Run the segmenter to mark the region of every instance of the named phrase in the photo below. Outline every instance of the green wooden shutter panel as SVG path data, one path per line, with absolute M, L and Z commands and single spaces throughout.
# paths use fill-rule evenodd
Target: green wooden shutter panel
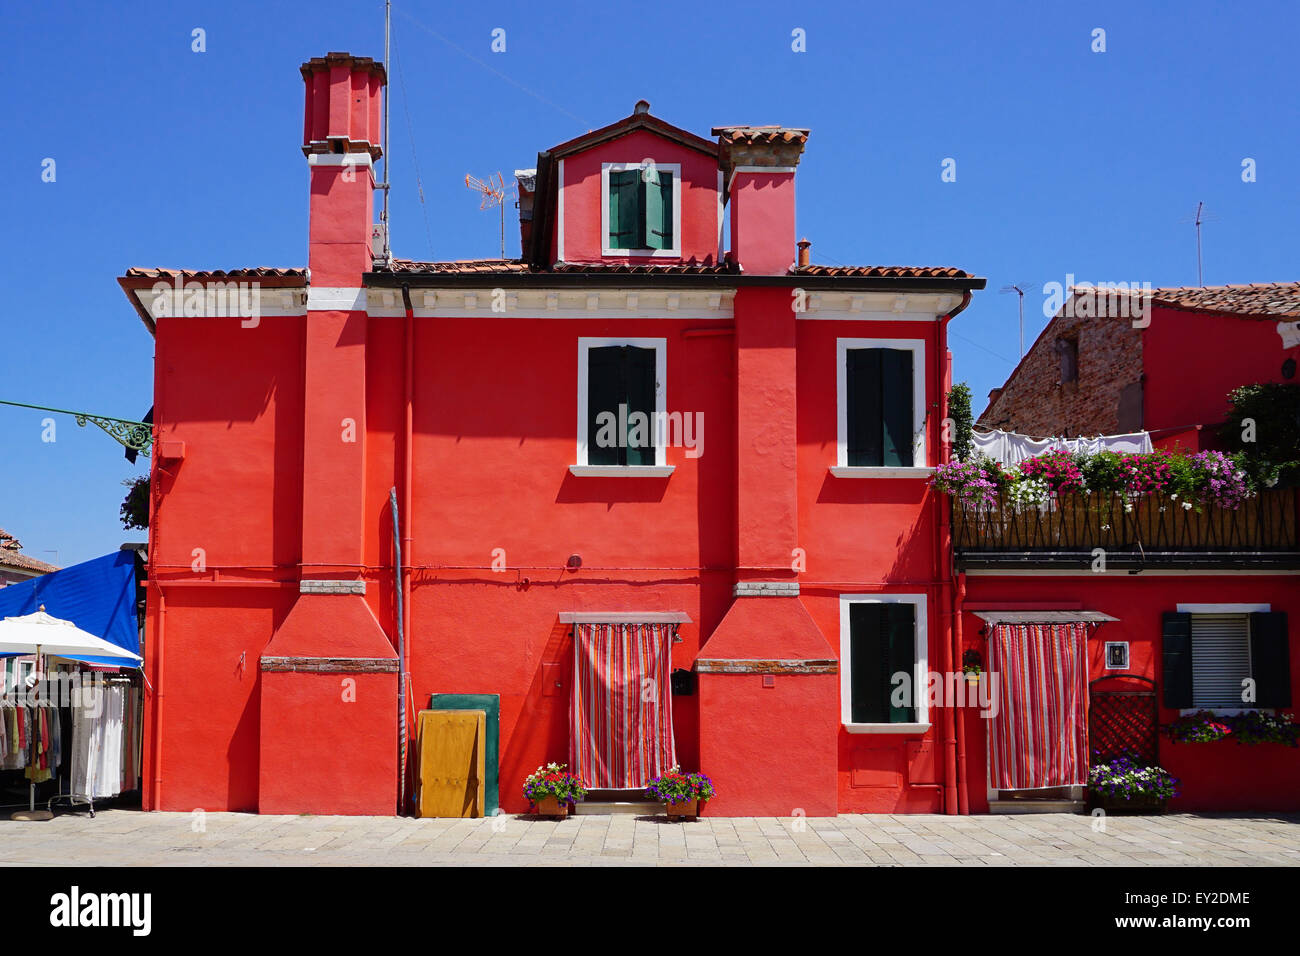
M 609 171 L 609 227 L 608 246 L 614 249 L 629 249 L 637 247 L 641 237 L 643 210 L 640 194 L 640 169 Z
M 916 642 L 915 607 L 912 603 L 898 603 L 882 604 L 889 637 L 891 682 L 886 686 L 890 696 L 887 700 L 889 707 L 889 723 L 911 723 L 915 721 L 915 701 L 918 694 L 925 692 L 925 688 L 915 685 Z M 893 689 L 892 676 L 899 673 L 906 673 L 911 678 L 912 706 L 894 707 L 892 700 Z
M 893 467 L 910 467 L 914 464 L 913 443 L 913 378 L 912 355 L 911 350 L 882 349 L 880 382 L 883 431 L 882 464 Z
M 880 389 L 881 349 L 848 349 L 846 353 L 846 367 L 847 465 L 852 466 L 878 466 L 882 463 Z
M 601 412 L 608 411 L 617 417 L 619 404 L 624 401 L 622 348 L 617 346 L 592 348 L 587 351 L 588 373 L 588 404 L 587 427 L 588 465 L 612 465 L 620 463 L 622 449 L 613 444 L 602 447 L 596 442 L 599 429 L 597 418 Z M 607 434 L 617 435 L 617 427 L 612 432 L 607 430 Z
M 658 171 L 643 183 L 645 231 L 643 237 L 643 248 L 654 249 L 670 249 L 673 244 L 672 187 L 673 177 L 671 172 Z
M 882 622 L 882 605 L 874 603 L 855 603 L 850 605 L 850 715 L 852 723 L 882 723 L 888 720 L 888 683 L 882 689 L 882 677 L 887 667 L 889 657 L 885 643 Z
M 1289 707 L 1292 701 L 1290 660 L 1287 627 L 1287 617 L 1285 612 L 1257 612 L 1249 614 L 1249 626 L 1252 672 L 1256 685 L 1256 707 Z
M 624 348 L 627 389 L 624 400 L 628 408 L 628 416 L 637 411 L 645 413 L 649 423 L 644 433 L 645 444 L 639 447 L 632 447 L 632 441 L 627 441 L 626 463 L 632 465 L 652 465 L 656 464 L 654 425 L 656 382 L 656 351 L 652 348 L 629 347 Z
M 1162 621 L 1163 697 L 1164 706 L 1172 708 L 1191 708 L 1193 699 L 1193 688 L 1191 614 L 1178 612 L 1164 612 Z

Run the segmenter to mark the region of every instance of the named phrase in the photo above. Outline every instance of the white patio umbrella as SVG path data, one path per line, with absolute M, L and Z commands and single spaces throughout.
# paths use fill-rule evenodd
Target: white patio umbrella
M 126 665 L 141 662 L 139 656 L 77 627 L 73 622 L 57 618 L 47 614 L 42 604 L 39 610 L 31 614 L 0 619 L 0 654 L 35 655 L 39 658 L 48 656 L 69 657 L 88 656 L 118 658 Z M 29 786 L 29 814 L 35 819 L 35 780 Z M 33 734 L 33 759 L 35 758 L 35 734 Z

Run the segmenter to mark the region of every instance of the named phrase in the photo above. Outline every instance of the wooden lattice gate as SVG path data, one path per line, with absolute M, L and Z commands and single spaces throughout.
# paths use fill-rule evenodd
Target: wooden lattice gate
M 1158 765 L 1158 705 L 1155 682 L 1148 678 L 1126 674 L 1105 676 L 1090 682 L 1089 745 L 1092 764 L 1104 763 L 1116 757 L 1128 755 L 1147 765 Z

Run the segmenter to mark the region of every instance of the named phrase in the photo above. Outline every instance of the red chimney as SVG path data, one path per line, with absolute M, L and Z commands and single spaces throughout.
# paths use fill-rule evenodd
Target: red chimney
M 808 130 L 772 126 L 752 127 L 714 127 L 712 134 L 719 137 L 719 156 L 731 208 L 731 251 L 745 273 L 785 275 L 793 264 L 791 250 L 795 242 L 795 209 L 794 174 L 808 136 Z

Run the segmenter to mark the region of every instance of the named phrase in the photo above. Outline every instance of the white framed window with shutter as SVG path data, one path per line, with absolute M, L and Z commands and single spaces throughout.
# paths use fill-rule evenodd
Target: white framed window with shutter
M 1178 604 L 1176 612 L 1165 613 L 1163 628 L 1163 677 L 1165 706 L 1175 707 L 1186 713 L 1199 710 L 1225 712 L 1286 707 L 1291 703 L 1289 644 L 1285 612 L 1273 612 L 1268 604 Z

